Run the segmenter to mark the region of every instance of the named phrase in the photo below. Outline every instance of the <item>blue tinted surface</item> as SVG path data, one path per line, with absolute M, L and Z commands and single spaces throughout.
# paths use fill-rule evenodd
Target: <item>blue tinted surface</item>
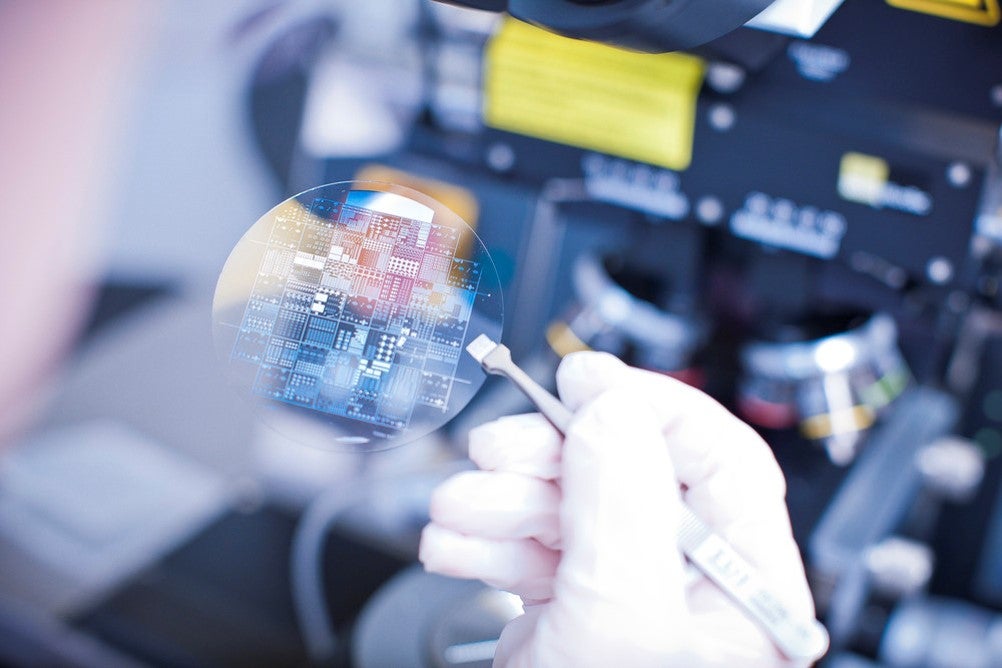
M 374 448 L 405 442 L 439 427 L 467 403 L 483 380 L 483 373 L 464 351 L 464 345 L 481 333 L 500 339 L 501 299 L 496 272 L 477 236 L 450 211 L 415 193 L 387 192 L 337 184 L 306 192 L 272 210 L 245 236 L 224 269 L 216 295 L 217 341 L 239 388 L 264 403 L 321 416 L 338 431 L 340 442 Z

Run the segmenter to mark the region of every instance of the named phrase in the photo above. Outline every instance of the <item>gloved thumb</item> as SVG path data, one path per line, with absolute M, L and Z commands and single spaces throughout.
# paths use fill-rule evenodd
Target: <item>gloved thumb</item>
M 539 661 L 540 665 L 570 665 L 567 660 L 580 657 L 581 643 L 588 645 L 589 665 L 660 665 L 670 647 L 684 645 L 685 595 L 683 563 L 676 541 L 680 504 L 678 485 L 655 411 L 640 392 L 621 387 L 602 392 L 579 408 L 566 435 L 563 456 L 561 521 L 564 551 L 555 581 L 555 599 L 540 620 L 536 648 L 552 661 Z M 590 629 L 584 638 L 569 639 L 562 633 L 568 629 Z
M 556 374 L 557 386 L 561 401 L 572 411 L 576 411 L 582 406 L 603 392 L 614 387 L 628 385 L 630 377 L 635 371 L 613 355 L 603 352 L 583 351 L 569 354 L 563 358 Z

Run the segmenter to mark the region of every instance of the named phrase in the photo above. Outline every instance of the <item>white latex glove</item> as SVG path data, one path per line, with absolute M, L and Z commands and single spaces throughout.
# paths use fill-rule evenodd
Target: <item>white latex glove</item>
M 431 523 L 423 532 L 420 557 L 427 570 L 455 577 L 474 578 L 523 596 L 527 611 L 504 629 L 495 657 L 494 666 L 547 668 L 624 666 L 751 668 L 788 665 L 764 634 L 709 581 L 687 579 L 675 538 L 681 498 L 758 569 L 774 591 L 796 613 L 813 616 L 813 606 L 785 504 L 785 480 L 769 448 L 754 431 L 705 394 L 665 376 L 631 368 L 610 355 L 586 352 L 566 356 L 557 373 L 559 395 L 576 416 L 562 444 L 559 433 L 538 414 L 506 417 L 471 431 L 470 456 L 482 470 L 461 473 L 444 482 L 432 496 Z

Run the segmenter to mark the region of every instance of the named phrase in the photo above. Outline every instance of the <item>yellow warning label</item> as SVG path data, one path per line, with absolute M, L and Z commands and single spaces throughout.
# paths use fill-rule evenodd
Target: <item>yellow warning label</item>
M 897 7 L 955 20 L 987 26 L 996 26 L 1000 21 L 1000 11 L 999 0 L 887 0 L 888 4 Z
M 509 17 L 488 45 L 485 64 L 484 121 L 491 127 L 615 155 L 676 170 L 686 169 L 691 161 L 696 101 L 705 68 L 702 59 L 686 54 L 644 54 L 558 36 Z

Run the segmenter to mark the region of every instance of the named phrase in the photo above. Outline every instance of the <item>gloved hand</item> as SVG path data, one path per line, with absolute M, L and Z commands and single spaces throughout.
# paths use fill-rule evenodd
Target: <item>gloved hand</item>
M 752 430 L 708 396 L 666 376 L 631 368 L 608 354 L 586 352 L 567 355 L 556 374 L 560 398 L 577 414 L 564 439 L 538 414 L 506 417 L 473 430 L 470 435 L 470 456 L 481 470 L 458 473 L 436 489 L 431 502 L 431 523 L 424 531 L 419 555 L 427 570 L 455 577 L 475 578 L 522 596 L 526 612 L 503 629 L 494 666 L 544 668 L 625 666 L 752 668 L 787 665 L 767 637 L 708 580 L 689 578 L 675 540 L 681 499 L 759 569 L 771 588 L 796 614 L 813 615 L 813 606 L 784 502 L 785 481 L 767 444 Z

